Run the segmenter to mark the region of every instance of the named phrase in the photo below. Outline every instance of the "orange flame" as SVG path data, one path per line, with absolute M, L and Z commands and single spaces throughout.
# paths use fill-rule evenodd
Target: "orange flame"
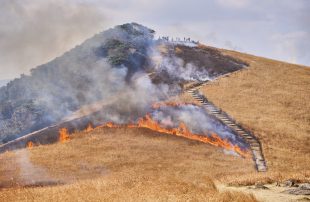
M 150 115 L 146 115 L 145 117 L 140 119 L 137 124 L 120 125 L 109 122 L 104 125 L 97 127 L 98 128 L 108 127 L 109 128 L 118 128 L 124 126 L 130 128 L 146 128 L 162 133 L 184 137 L 188 139 L 195 140 L 205 143 L 224 148 L 224 149 L 233 151 L 240 155 L 241 156 L 246 158 L 251 157 L 251 155 L 248 151 L 242 150 L 239 146 L 235 145 L 232 145 L 229 141 L 225 139 L 221 139 L 217 134 L 213 133 L 210 137 L 208 136 L 196 134 L 191 133 L 184 123 L 180 123 L 179 127 L 175 128 L 168 129 L 161 126 L 157 122 L 152 119 Z
M 69 134 L 67 128 L 61 128 L 59 131 L 59 140 L 62 144 L 63 143 L 69 140 L 70 139 Z
M 32 149 L 34 145 L 35 144 L 31 141 L 27 142 L 26 146 L 28 149 Z
M 88 124 L 87 128 L 83 131 L 88 132 L 90 132 L 95 129 L 93 128 L 92 124 Z

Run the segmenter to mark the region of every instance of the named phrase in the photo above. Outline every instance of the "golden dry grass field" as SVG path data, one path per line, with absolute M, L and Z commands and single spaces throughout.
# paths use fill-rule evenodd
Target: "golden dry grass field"
M 302 181 L 310 181 L 310 69 L 305 67 L 280 62 L 231 51 L 221 50 L 225 54 L 241 59 L 249 64 L 248 68 L 217 80 L 204 87 L 200 90 L 213 102 L 233 117 L 243 126 L 251 131 L 261 140 L 268 167 L 267 173 L 256 173 L 252 160 L 226 154 L 219 148 L 202 143 L 178 137 L 158 133 L 147 129 L 111 128 L 101 128 L 88 133 L 82 132 L 74 134 L 69 142 L 43 146 L 0 154 L 0 201 L 224 201 L 237 201 L 246 202 L 257 201 L 253 195 L 233 190 L 229 192 L 225 189 L 218 188 L 227 185 L 252 185 L 256 183 L 271 183 L 292 178 Z M 190 102 L 194 101 L 187 93 L 170 99 L 177 101 L 183 101 Z
M 254 133 L 261 141 L 268 166 L 267 178 L 264 181 L 274 181 L 286 178 L 293 178 L 310 181 L 310 76 L 310 68 L 253 56 L 232 51 L 221 50 L 223 54 L 235 57 L 247 62 L 249 65 L 248 69 L 237 72 L 222 78 L 205 86 L 201 90 L 209 99 L 237 120 L 240 124 Z M 240 179 L 240 184 L 246 184 L 248 179 Z
M 237 176 L 242 174 L 255 172 L 251 160 L 224 154 L 221 149 L 212 146 L 178 137 L 162 134 L 145 129 L 138 129 L 116 128 L 112 129 L 102 128 L 88 133 L 84 132 L 74 134 L 72 139 L 68 142 L 36 147 L 12 152 L 8 152 L 0 155 L 0 185 L 1 189 L 0 196 L 0 201 L 189 201 L 241 201 L 246 202 L 257 201 L 252 195 L 235 192 L 219 192 L 212 180 L 221 179 L 231 175 Z M 43 187 L 35 187 L 38 185 L 50 185 Z

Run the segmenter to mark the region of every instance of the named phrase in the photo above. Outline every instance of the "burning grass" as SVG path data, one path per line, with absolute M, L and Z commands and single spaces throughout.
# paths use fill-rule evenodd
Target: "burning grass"
M 61 128 L 59 131 L 59 140 L 62 144 L 63 143 L 67 141 L 70 140 L 69 133 L 68 134 L 68 129 L 66 128 Z
M 0 197 L 8 201 L 61 201 L 65 200 L 70 201 L 96 201 L 111 200 L 122 201 L 130 199 L 131 201 L 154 200 L 171 200 L 184 201 L 188 200 L 219 201 L 256 201 L 251 195 L 224 192 L 219 192 L 212 181 L 224 176 L 244 174 L 250 172 L 255 172 L 252 164 L 252 160 L 224 154 L 219 148 L 192 140 L 160 133 L 144 128 L 122 128 L 98 128 L 88 132 L 80 132 L 72 135 L 70 141 L 66 144 L 58 144 L 34 147 L 30 150 L 21 150 L 28 152 L 29 160 L 36 168 L 45 171 L 46 181 L 65 182 L 65 185 L 51 186 L 35 188 L 26 185 L 34 185 L 32 181 L 34 173 L 28 173 L 21 178 L 21 172 L 28 172 L 19 169 L 19 152 L 9 152 L 0 155 L 0 161 L 5 163 L 0 165 L 0 181 L 13 183 L 24 184 L 23 188 L 18 187 L 0 190 Z
M 236 136 L 233 132 L 228 130 L 219 122 L 210 117 L 203 108 L 192 103 L 176 102 L 169 101 L 169 102 L 153 103 L 151 112 L 146 114 L 145 116 L 132 123 L 122 124 L 116 124 L 112 122 L 108 122 L 102 125 L 98 125 L 97 123 L 95 128 L 119 128 L 123 127 L 132 128 L 146 128 L 154 131 L 171 135 L 183 137 L 189 139 L 198 141 L 215 146 L 220 147 L 233 153 L 245 158 L 251 158 L 251 153 L 248 149 L 248 145 L 242 140 Z M 52 133 L 59 128 L 58 135 L 58 142 L 65 143 L 71 139 L 69 132 L 77 131 L 84 125 L 85 129 L 81 129 L 86 132 L 90 132 L 95 129 L 92 123 L 87 124 L 80 122 L 80 125 L 72 123 L 67 123 L 70 128 L 63 127 L 67 124 L 58 125 L 53 131 L 45 130 L 46 133 L 40 136 L 35 141 L 40 144 L 40 137 L 54 136 L 56 135 Z M 33 141 L 29 141 L 25 144 L 27 148 L 31 149 L 34 145 Z M 34 139 L 31 135 L 29 139 Z
M 182 121 L 179 126 L 180 127 L 172 128 L 168 129 L 163 127 L 158 123 L 152 119 L 151 115 L 146 115 L 145 117 L 139 120 L 137 124 L 119 125 L 111 123 L 108 123 L 99 127 L 119 128 L 123 126 L 123 127 L 134 128 L 145 128 L 158 132 L 166 134 L 178 136 L 197 141 L 209 144 L 229 150 L 234 152 L 245 158 L 250 158 L 251 156 L 250 152 L 247 150 L 242 149 L 238 146 L 233 144 L 227 140 L 222 138 L 215 133 L 213 133 L 209 136 L 208 136 L 197 134 L 192 133 Z
M 29 149 L 33 148 L 34 144 L 32 141 L 28 141 L 30 142 L 27 142 L 26 147 Z

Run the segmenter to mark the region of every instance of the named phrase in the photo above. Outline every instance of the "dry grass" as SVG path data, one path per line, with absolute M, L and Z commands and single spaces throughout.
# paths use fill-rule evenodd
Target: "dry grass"
M 189 201 L 256 201 L 253 196 L 239 193 L 219 192 L 212 181 L 222 176 L 240 175 L 254 171 L 251 159 L 245 159 L 224 154 L 221 149 L 212 146 L 182 138 L 161 134 L 145 129 L 122 129 L 97 129 L 90 133 L 79 133 L 74 135 L 75 138 L 63 144 L 59 144 L 35 147 L 29 150 L 25 149 L 15 152 L 10 152 L 0 155 L 0 182 L 7 182 L 1 186 L 15 185 L 11 188 L 5 188 L 0 191 L 0 197 L 6 201 L 132 201 Z M 63 185 L 42 187 L 30 187 L 44 182 L 48 184 L 63 183 Z
M 263 58 L 256 57 L 231 51 L 222 50 L 223 53 L 239 58 L 250 64 L 249 68 L 227 77 L 222 78 L 217 81 L 206 86 L 201 91 L 212 101 L 231 115 L 246 128 L 252 131 L 261 141 L 269 169 L 267 174 L 242 176 L 237 180 L 229 180 L 233 183 L 251 184 L 258 180 L 269 182 L 290 178 L 296 178 L 300 180 L 310 180 L 310 101 L 310 68 L 280 62 Z
M 262 143 L 269 168 L 268 173 L 256 173 L 251 159 L 246 159 L 224 154 L 221 149 L 212 146 L 178 137 L 160 134 L 146 129 L 97 129 L 89 133 L 77 133 L 72 140 L 63 144 L 56 144 L 0 154 L 0 201 L 190 201 L 257 201 L 252 195 L 236 192 L 219 192 L 213 182 L 240 185 L 247 185 L 259 182 L 268 183 L 293 178 L 302 181 L 310 180 L 310 113 L 310 70 L 306 68 L 256 57 L 235 52 L 222 50 L 222 52 L 246 61 L 250 64 L 250 69 L 233 74 L 207 86 L 202 90 L 212 101 L 233 116 L 239 122 L 259 137 Z M 190 102 L 196 102 L 187 93 L 170 99 L 175 101 Z M 43 185 L 49 186 L 35 187 Z

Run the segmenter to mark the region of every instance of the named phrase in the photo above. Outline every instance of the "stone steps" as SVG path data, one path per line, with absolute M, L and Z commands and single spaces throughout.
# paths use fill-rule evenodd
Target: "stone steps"
M 228 115 L 220 109 L 213 104 L 214 103 L 209 102 L 207 98 L 199 93 L 199 88 L 206 84 L 207 83 L 200 83 L 200 85 L 196 85 L 193 89 L 188 89 L 187 92 L 196 100 L 203 104 L 207 112 L 215 117 L 228 127 L 233 130 L 236 134 L 243 138 L 245 142 L 247 142 L 251 150 L 253 155 L 253 159 L 255 163 L 256 168 L 258 172 L 266 172 L 267 168 L 265 160 L 262 152 L 262 148 L 260 142 L 252 134 L 241 127 Z

